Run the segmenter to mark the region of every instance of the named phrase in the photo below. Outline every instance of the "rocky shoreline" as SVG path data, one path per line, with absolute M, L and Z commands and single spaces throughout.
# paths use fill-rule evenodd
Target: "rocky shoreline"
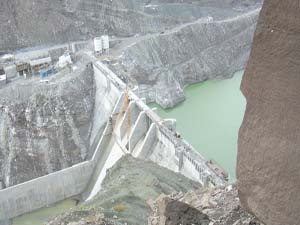
M 156 35 L 150 35 L 134 41 L 129 45 L 123 48 L 114 58 L 110 64 L 110 68 L 117 74 L 128 82 L 133 86 L 139 86 L 138 94 L 149 102 L 155 102 L 164 108 L 171 108 L 185 100 L 184 91 L 184 87 L 191 84 L 202 82 L 206 80 L 231 78 L 235 72 L 243 69 L 249 57 L 253 36 L 260 8 L 229 18 L 220 20 L 210 21 L 206 18 L 202 18 L 192 23 L 189 23 Z M 114 48 L 118 48 L 117 44 Z

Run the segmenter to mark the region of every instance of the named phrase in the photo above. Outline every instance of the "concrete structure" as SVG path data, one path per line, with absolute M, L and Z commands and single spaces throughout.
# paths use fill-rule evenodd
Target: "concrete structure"
M 109 36 L 108 35 L 105 35 L 101 36 L 102 43 L 102 47 L 104 52 L 107 53 L 109 52 L 109 45 L 110 47 L 109 42 Z
M 18 62 L 20 63 L 16 63 L 16 69 L 19 77 L 20 76 L 24 76 L 26 78 L 29 73 L 30 75 L 31 71 L 30 66 L 28 63 L 22 62 Z
M 72 61 L 71 57 L 69 53 L 64 53 L 63 55 L 59 57 L 59 60 L 57 64 L 57 67 L 62 68 L 69 66 L 67 65 L 72 65 Z
M 10 64 L 8 64 L 4 66 L 4 70 L 6 74 L 7 78 L 7 79 L 11 79 L 17 77 L 18 74 L 16 69 L 16 65 L 12 63 Z
M 156 163 L 173 171 L 178 172 L 202 184 L 217 185 L 226 185 L 226 180 L 221 175 L 216 173 L 213 169 L 207 166 L 206 160 L 183 139 L 179 138 L 175 130 L 175 120 L 163 120 L 152 110 L 132 91 L 128 92 L 130 103 L 125 111 L 123 111 L 124 99 L 126 86 L 116 75 L 100 62 L 96 61 L 96 58 L 89 54 L 93 63 L 94 73 L 97 89 L 95 104 L 94 115 L 100 115 L 104 107 L 107 113 L 95 118 L 91 139 L 91 144 L 95 149 L 94 153 L 89 160 L 71 167 L 6 189 L 0 190 L 0 219 L 12 218 L 37 209 L 48 206 L 54 203 L 70 197 L 82 194 L 83 199 L 92 199 L 101 189 L 102 182 L 106 174 L 106 170 L 112 166 L 125 154 L 131 154 L 135 157 L 151 160 Z M 118 115 L 121 115 L 120 122 L 116 122 Z M 130 117 L 130 123 L 127 122 Z
M 33 59 L 29 61 L 29 66 L 30 64 L 32 74 L 37 74 L 41 69 L 45 69 L 49 67 L 52 63 L 52 60 L 50 56 L 47 57 L 35 59 Z
M 6 85 L 6 81 L 7 77 L 5 73 L 4 69 L 0 68 L 0 88 Z M 0 186 L 0 191 L 2 189 L 1 186 L 2 188 L 2 183 Z
M 95 38 L 94 39 L 94 52 L 97 54 L 102 54 L 103 46 L 102 42 L 102 38 L 101 37 L 97 37 Z
M 90 183 L 90 192 L 84 195 L 89 201 L 101 188 L 101 183 L 105 176 L 106 170 L 112 166 L 123 154 L 131 154 L 135 157 L 150 160 L 162 166 L 179 173 L 199 182 L 203 185 L 207 185 L 216 186 L 223 185 L 227 182 L 221 173 L 216 173 L 213 168 L 209 167 L 207 161 L 183 139 L 178 137 L 175 128 L 175 120 L 163 120 L 152 110 L 133 92 L 129 91 L 130 104 L 123 114 L 119 124 L 115 124 L 115 118 L 122 108 L 123 96 L 121 96 L 111 116 L 113 129 L 110 142 L 105 149 L 110 152 L 106 154 L 106 158 L 103 162 L 99 171 L 94 173 L 92 178 L 93 184 Z M 117 76 L 101 63 L 94 61 L 94 71 L 100 73 L 105 74 L 112 86 L 118 87 L 122 90 L 125 90 L 126 86 Z M 127 119 L 130 115 L 130 120 Z

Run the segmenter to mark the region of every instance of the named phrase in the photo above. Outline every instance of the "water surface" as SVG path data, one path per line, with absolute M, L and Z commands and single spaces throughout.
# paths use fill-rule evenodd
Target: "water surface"
M 48 220 L 60 214 L 71 210 L 72 207 L 75 207 L 75 201 L 71 199 L 67 199 L 67 200 L 62 201 L 50 207 L 40 209 L 22 216 L 17 217 L 12 220 L 12 225 L 41 225 L 45 224 Z
M 238 131 L 244 115 L 246 101 L 240 90 L 240 85 L 243 73 L 243 71 L 238 71 L 232 79 L 207 81 L 202 83 L 189 86 L 185 89 L 186 101 L 171 109 L 165 110 L 153 103 L 149 105 L 152 107 L 157 107 L 157 113 L 164 118 L 175 118 L 177 121 L 177 129 L 187 141 L 191 143 L 206 159 L 213 159 L 230 174 L 231 181 L 235 181 L 235 172 L 237 149 Z

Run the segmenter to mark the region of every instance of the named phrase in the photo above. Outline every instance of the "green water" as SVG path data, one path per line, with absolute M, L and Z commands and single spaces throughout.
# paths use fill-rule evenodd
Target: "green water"
M 47 208 L 43 208 L 39 210 L 14 218 L 12 222 L 12 225 L 42 225 L 46 223 L 49 219 L 55 217 L 55 216 L 68 211 L 73 207 L 75 207 L 75 201 L 70 199 L 63 201 L 56 204 L 52 206 Z
M 164 110 L 156 104 L 150 104 L 151 107 L 157 107 L 157 111 L 160 116 L 164 118 L 175 118 L 177 121 L 177 129 L 185 139 L 191 143 L 206 159 L 213 159 L 222 167 L 228 171 L 231 181 L 235 181 L 235 172 L 237 149 L 238 131 L 243 118 L 246 104 L 246 100 L 240 91 L 240 87 L 243 71 L 238 71 L 232 79 L 208 81 L 203 83 L 192 85 L 185 89 L 186 101 L 172 109 Z

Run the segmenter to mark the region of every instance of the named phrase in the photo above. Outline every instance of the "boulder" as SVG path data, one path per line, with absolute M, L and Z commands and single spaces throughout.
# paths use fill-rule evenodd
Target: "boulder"
M 182 224 L 186 225 L 190 224 L 199 225 L 209 225 L 210 221 L 207 215 L 199 211 L 195 208 L 189 205 L 179 201 L 166 197 L 162 197 L 157 200 L 156 202 L 156 206 L 157 210 L 155 211 L 159 214 L 155 217 L 152 217 L 149 221 L 148 225 L 173 225 Z M 157 220 L 152 220 L 155 218 Z M 153 206 L 152 209 L 154 208 Z
M 237 181 L 240 199 L 243 206 L 268 225 L 299 225 L 300 217 L 300 123 L 299 117 L 300 113 L 300 30 L 300 5 L 298 0 L 265 0 L 259 19 L 251 53 L 242 83 L 241 89 L 247 100 L 247 107 L 243 123 L 240 129 L 238 145 L 237 176 Z

